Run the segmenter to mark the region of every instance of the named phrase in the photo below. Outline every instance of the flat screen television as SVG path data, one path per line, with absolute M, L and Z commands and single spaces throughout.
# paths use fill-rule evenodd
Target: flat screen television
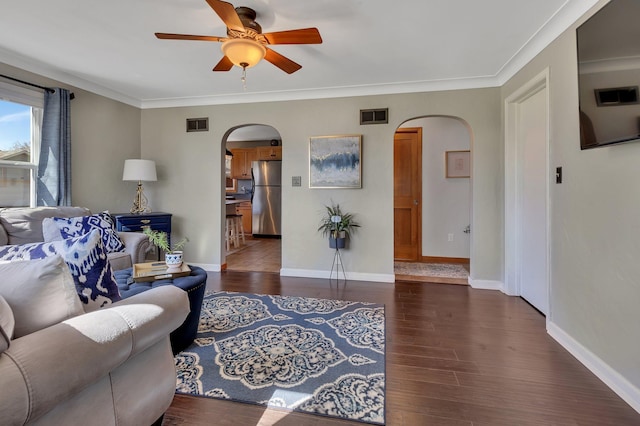
M 612 0 L 577 28 L 578 78 L 579 87 L 580 139 L 581 149 L 586 149 L 623 143 L 640 141 L 640 95 L 638 89 L 640 83 L 640 0 Z

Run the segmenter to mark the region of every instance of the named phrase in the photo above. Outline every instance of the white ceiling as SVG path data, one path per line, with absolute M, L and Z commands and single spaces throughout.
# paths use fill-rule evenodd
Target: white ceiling
M 226 36 L 226 27 L 205 0 L 58 0 L 54 1 L 0 0 L 0 61 L 30 71 L 143 108 L 170 106 L 216 104 L 412 92 L 500 85 L 593 5 L 598 0 L 384 0 L 236 0 L 235 6 L 247 6 L 255 9 L 264 33 L 317 26 L 323 38 L 323 45 L 278 45 L 271 48 L 304 66 L 291 76 L 265 61 L 247 71 L 247 90 L 243 90 L 240 68 L 223 73 L 210 71 L 222 57 L 219 42 L 158 40 L 153 32 Z

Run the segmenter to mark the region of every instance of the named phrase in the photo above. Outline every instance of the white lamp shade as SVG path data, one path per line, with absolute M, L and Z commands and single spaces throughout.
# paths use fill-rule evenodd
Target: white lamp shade
M 224 42 L 221 46 L 221 50 L 229 59 L 236 66 L 249 68 L 254 66 L 262 60 L 266 53 L 266 49 L 262 44 L 250 39 L 231 39 Z
M 123 177 L 123 181 L 156 181 L 157 179 L 155 162 L 151 160 L 135 159 L 127 159 L 124 164 Z

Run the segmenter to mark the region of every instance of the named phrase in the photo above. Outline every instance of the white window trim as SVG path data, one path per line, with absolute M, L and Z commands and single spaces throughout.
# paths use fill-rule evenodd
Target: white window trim
M 37 90 L 26 88 L 12 84 L 0 82 L 0 99 L 7 101 L 32 107 L 31 112 L 32 119 L 31 126 L 31 154 L 30 163 L 0 160 L 0 166 L 10 167 L 15 168 L 30 169 L 30 207 L 35 207 L 36 201 L 38 162 L 40 152 L 41 130 L 44 102 L 44 94 L 41 90 Z

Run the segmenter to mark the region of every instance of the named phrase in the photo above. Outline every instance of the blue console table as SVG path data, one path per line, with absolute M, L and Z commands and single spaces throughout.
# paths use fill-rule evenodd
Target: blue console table
M 171 222 L 172 214 L 161 212 L 153 212 L 149 213 L 135 214 L 128 213 L 114 214 L 112 215 L 116 224 L 117 231 L 134 232 L 142 232 L 144 227 L 148 227 L 153 230 L 166 232 L 170 244 L 171 242 Z M 158 249 L 158 259 L 160 259 L 160 254 Z

